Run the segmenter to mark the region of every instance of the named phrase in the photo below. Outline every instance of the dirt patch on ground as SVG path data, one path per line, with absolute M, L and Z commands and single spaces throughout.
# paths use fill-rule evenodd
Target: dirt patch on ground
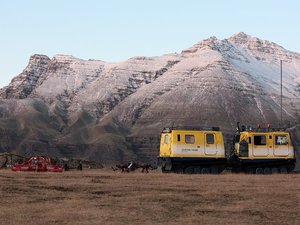
M 61 173 L 54 173 L 14 172 L 7 170 L 1 170 L 0 183 L 1 200 L 0 208 L 1 224 L 78 224 L 82 225 L 101 224 L 231 224 L 299 224 L 300 218 L 300 174 L 276 175 L 267 176 L 259 175 L 232 174 L 212 175 L 193 175 L 163 174 L 153 171 L 148 174 L 136 173 L 126 173 L 114 172 L 103 169 L 99 170 L 73 171 Z

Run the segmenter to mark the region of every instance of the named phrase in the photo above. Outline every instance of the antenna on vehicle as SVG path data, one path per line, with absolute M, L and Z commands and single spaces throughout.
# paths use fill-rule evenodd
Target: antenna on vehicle
M 281 72 L 281 109 L 280 124 L 280 128 L 282 125 L 282 60 L 280 60 L 280 66 L 281 70 L 280 68 Z

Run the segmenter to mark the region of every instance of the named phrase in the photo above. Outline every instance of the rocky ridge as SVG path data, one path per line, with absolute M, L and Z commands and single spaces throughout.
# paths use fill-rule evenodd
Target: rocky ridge
M 135 57 L 121 63 L 109 63 L 98 60 L 81 60 L 72 56 L 58 55 L 50 59 L 46 56 L 36 55 L 31 57 L 28 65 L 22 73 L 13 79 L 10 85 L 0 90 L 0 106 L 1 142 L 0 151 L 12 150 L 19 153 L 46 152 L 57 155 L 71 155 L 96 160 L 102 163 L 110 163 L 136 159 L 143 160 L 155 160 L 157 153 L 158 139 L 160 131 L 164 126 L 191 125 L 195 124 L 220 126 L 228 136 L 235 128 L 236 120 L 251 125 L 260 123 L 265 125 L 269 123 L 279 126 L 280 116 L 280 60 L 283 60 L 283 124 L 288 127 L 300 123 L 300 55 L 269 41 L 261 40 L 243 33 L 239 33 L 227 39 L 219 40 L 215 37 L 204 40 L 178 54 L 171 54 L 155 57 Z

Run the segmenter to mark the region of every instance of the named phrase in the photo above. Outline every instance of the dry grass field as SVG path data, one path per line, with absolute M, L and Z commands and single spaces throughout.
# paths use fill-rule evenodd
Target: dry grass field
M 110 171 L 106 169 L 98 170 L 74 171 L 59 173 L 14 172 L 7 170 L 0 170 L 0 223 L 5 225 L 20 224 L 73 224 L 87 225 L 98 224 L 171 224 L 232 224 L 300 224 L 300 174 L 278 175 L 265 176 L 261 175 L 230 174 L 214 175 L 195 175 L 163 174 L 156 172 L 144 174 L 138 172 L 132 173 L 123 173 Z

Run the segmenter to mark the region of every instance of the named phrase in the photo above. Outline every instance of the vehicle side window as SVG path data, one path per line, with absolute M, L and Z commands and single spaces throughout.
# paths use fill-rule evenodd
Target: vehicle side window
M 164 143 L 167 144 L 169 143 L 169 140 L 168 135 L 165 135 L 164 139 Z
M 266 136 L 264 135 L 255 135 L 254 138 L 254 145 L 266 145 Z
M 190 144 L 194 144 L 195 142 L 195 136 L 193 135 L 185 135 L 185 143 Z
M 206 134 L 206 144 L 214 144 L 214 134 Z
M 177 141 L 180 142 L 180 134 L 178 134 L 177 137 Z
M 288 144 L 287 137 L 286 135 L 276 135 L 275 138 L 275 144 L 278 145 L 287 145 Z

